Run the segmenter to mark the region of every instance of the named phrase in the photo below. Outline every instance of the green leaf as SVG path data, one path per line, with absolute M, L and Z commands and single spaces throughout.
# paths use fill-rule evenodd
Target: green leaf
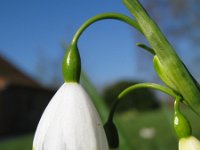
M 146 37 L 150 44 L 153 50 L 154 50 L 159 61 L 159 64 L 161 67 L 157 73 L 162 72 L 162 75 L 165 74 L 167 75 L 163 76 L 165 80 L 163 82 L 169 86 L 173 85 L 174 86 L 170 88 L 176 89 L 176 90 L 183 98 L 185 103 L 188 104 L 200 117 L 200 92 L 199 88 L 192 78 L 186 67 L 184 65 L 177 54 L 176 53 L 173 47 L 169 42 L 161 31 L 156 23 L 149 15 L 146 11 L 144 7 L 142 6 L 138 0 L 123 0 L 124 3 L 135 18 L 137 21 L 145 37 Z M 166 83 L 166 81 L 170 81 L 170 83 Z

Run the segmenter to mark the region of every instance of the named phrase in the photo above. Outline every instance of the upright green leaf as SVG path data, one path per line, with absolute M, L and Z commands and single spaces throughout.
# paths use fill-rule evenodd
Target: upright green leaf
M 189 72 L 176 53 L 173 47 L 172 46 L 161 31 L 156 23 L 148 14 L 144 8 L 140 3 L 139 0 L 123 0 L 124 3 L 138 22 L 143 33 L 149 42 L 155 52 L 158 59 L 157 64 L 158 62 L 157 69 L 159 67 L 158 71 L 163 73 L 161 74 L 166 74 L 161 79 L 169 86 L 177 92 L 183 96 L 184 102 L 190 106 L 196 113 L 200 115 L 200 91 L 198 86 L 193 78 Z

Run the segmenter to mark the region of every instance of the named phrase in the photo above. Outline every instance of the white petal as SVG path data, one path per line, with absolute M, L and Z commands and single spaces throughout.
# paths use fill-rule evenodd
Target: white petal
M 200 141 L 199 140 L 192 136 L 185 138 L 181 138 L 179 141 L 179 150 L 200 150 Z
M 48 105 L 39 123 L 35 136 L 33 145 L 35 150 L 95 150 L 108 150 L 108 146 L 106 136 L 100 119 L 96 110 L 87 94 L 84 90 L 79 84 L 75 83 L 65 83 L 57 92 Z
M 64 84 L 63 84 L 56 93 L 51 100 L 45 110 L 41 118 L 36 131 L 33 143 L 34 150 L 42 150 L 42 149 L 44 142 L 45 137 L 49 128 L 49 127 L 53 121 L 56 116 L 56 113 L 59 108 L 59 106 L 61 102 L 61 97 L 64 92 Z

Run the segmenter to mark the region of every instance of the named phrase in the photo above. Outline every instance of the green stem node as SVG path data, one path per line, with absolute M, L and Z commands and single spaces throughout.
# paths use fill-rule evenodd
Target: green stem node
M 81 68 L 81 62 L 79 52 L 77 46 L 78 45 L 73 45 L 71 44 L 68 48 L 63 61 L 62 69 L 63 75 L 65 82 L 79 82 L 80 78 Z
M 189 137 L 191 135 L 192 131 L 190 124 L 188 120 L 180 111 L 179 104 L 181 99 L 177 98 L 176 97 L 174 104 L 174 126 L 175 132 L 177 136 L 180 140 L 182 138 Z

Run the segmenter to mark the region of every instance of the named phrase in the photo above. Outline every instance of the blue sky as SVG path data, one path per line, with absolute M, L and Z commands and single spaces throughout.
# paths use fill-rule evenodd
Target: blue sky
M 57 60 L 62 58 L 63 52 L 62 43 L 65 42 L 68 44 L 72 38 L 75 32 L 81 24 L 89 18 L 97 14 L 108 12 L 129 13 L 121 1 L 111 0 L 110 1 L 104 0 L 99 1 L 97 0 L 86 0 L 88 1 L 72 0 L 46 1 L 38 1 L 40 0 L 30 1 L 21 0 L 17 1 L 12 0 L 10 1 L 1 1 L 0 10 L 0 17 L 1 21 L 0 28 L 0 53 L 24 71 L 35 78 L 42 77 L 44 74 L 46 82 L 50 82 L 52 70 L 57 71 L 60 75 L 61 65 L 58 63 L 63 60 Z M 132 49 L 134 45 L 133 40 L 134 31 L 127 25 L 118 21 L 105 20 L 107 21 L 102 21 L 91 26 L 81 37 L 79 41 L 79 47 L 82 59 L 82 64 L 84 69 L 96 84 L 101 84 L 121 78 L 130 78 L 134 76 L 135 64 L 134 59 L 135 55 Z M 50 69 L 51 66 L 44 61 L 58 61 L 57 64 L 58 68 Z M 38 72 L 43 68 L 42 72 Z M 49 75 L 48 79 L 45 77 Z M 45 73 L 41 75 L 40 73 Z
M 120 0 L 88 0 L 84 1 L 80 0 L 60 0 L 56 1 L 50 0 L 36 0 L 32 1 L 22 0 L 2 0 L 0 3 L 0 54 L 4 56 L 14 64 L 29 75 L 36 79 L 44 84 L 50 84 L 54 75 L 61 76 L 61 66 L 63 54 L 63 49 L 62 44 L 64 43 L 68 44 L 76 31 L 84 21 L 93 16 L 101 13 L 110 12 L 116 12 L 131 15 Z M 96 86 L 102 87 L 106 84 L 111 83 L 120 79 L 134 79 L 150 81 L 154 78 L 155 74 L 152 73 L 153 67 L 147 60 L 147 70 L 137 69 L 145 62 L 145 58 L 151 55 L 142 57 L 143 52 L 135 46 L 135 42 L 139 42 L 137 32 L 129 26 L 118 21 L 106 20 L 97 23 L 91 26 L 81 37 L 78 44 L 82 60 L 82 66 Z

